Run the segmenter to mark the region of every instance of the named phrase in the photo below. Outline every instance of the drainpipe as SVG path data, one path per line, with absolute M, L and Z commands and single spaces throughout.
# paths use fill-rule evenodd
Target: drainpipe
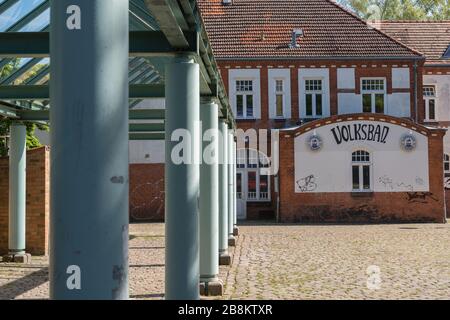
M 418 94 L 417 89 L 418 91 L 417 84 L 417 62 L 415 59 L 413 69 L 414 67 L 414 102 L 415 118 L 415 122 L 418 123 Z
M 280 200 L 279 183 L 279 175 L 276 175 L 274 181 L 275 179 L 275 185 L 277 197 L 276 202 L 276 221 L 277 223 L 280 222 L 279 216 L 280 206 Z

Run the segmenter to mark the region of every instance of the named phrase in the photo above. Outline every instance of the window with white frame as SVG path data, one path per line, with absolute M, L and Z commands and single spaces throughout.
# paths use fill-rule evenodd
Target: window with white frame
M 361 80 L 362 105 L 363 113 L 385 113 L 386 93 L 386 86 L 384 78 L 367 78 Z
M 253 80 L 236 80 L 236 112 L 238 118 L 254 118 L 255 114 L 254 109 L 254 92 Z
M 285 96 L 284 89 L 284 80 L 280 79 L 276 79 L 275 82 L 275 113 L 276 117 L 280 118 L 284 117 L 284 94 Z
M 450 177 L 450 156 L 448 154 L 444 154 L 444 176 L 446 177 Z
M 436 119 L 436 93 L 435 86 L 430 86 L 428 85 L 423 87 L 423 96 L 425 107 L 425 120 L 428 121 L 435 121 Z
M 371 164 L 370 153 L 366 151 L 362 150 L 358 150 L 352 153 L 352 190 L 355 192 L 365 192 L 371 190 Z
M 270 201 L 270 179 L 268 175 L 262 174 L 260 168 L 264 168 L 270 166 L 270 161 L 267 156 L 256 150 L 247 148 L 245 149 L 241 149 L 237 151 L 237 178 L 240 182 L 239 195 L 239 199 L 243 199 L 249 201 Z
M 317 118 L 322 117 L 323 113 L 323 92 L 322 79 L 305 79 L 305 102 L 306 116 L 308 117 Z

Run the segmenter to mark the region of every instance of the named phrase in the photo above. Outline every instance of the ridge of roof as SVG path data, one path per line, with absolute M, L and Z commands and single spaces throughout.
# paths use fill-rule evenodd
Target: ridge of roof
M 419 23 L 417 24 L 424 23 L 431 23 L 429 24 L 436 23 L 450 23 L 450 20 L 377 20 L 377 22 L 386 23 L 398 24 Z
M 310 58 L 381 59 L 385 58 L 394 59 L 404 59 L 425 60 L 425 55 L 416 48 L 411 47 L 365 21 L 347 8 L 331 0 L 235 0 L 232 5 L 224 6 L 221 0 L 198 0 L 198 4 L 204 18 L 206 30 L 211 33 L 212 49 L 217 55 L 217 60 L 234 59 L 306 59 Z M 303 45 L 297 49 L 287 50 L 290 39 L 288 35 L 297 25 L 305 30 L 305 37 L 302 41 Z M 261 39 L 257 38 L 260 32 Z
M 388 38 L 394 42 L 398 44 L 411 51 L 420 56 L 424 56 L 425 55 L 421 52 L 410 47 L 396 39 L 379 29 L 372 26 L 366 21 L 361 18 L 357 15 L 335 1 L 333 0 L 326 0 L 345 12 L 346 13 L 352 16 L 367 26 L 374 29 L 375 30 L 382 35 Z

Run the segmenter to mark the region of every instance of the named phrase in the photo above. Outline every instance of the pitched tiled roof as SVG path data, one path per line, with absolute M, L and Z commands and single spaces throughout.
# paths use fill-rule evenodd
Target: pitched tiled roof
M 426 58 L 426 65 L 445 64 L 450 65 L 450 59 L 444 59 L 442 58 L 445 52 L 449 49 L 450 43 L 450 20 L 448 21 L 382 21 L 377 23 L 380 29 L 405 44 L 425 54 Z
M 197 0 L 212 44 L 215 55 L 218 59 L 296 58 L 357 57 L 419 57 L 420 53 L 409 48 L 376 29 L 369 27 L 366 23 L 331 0 L 233 0 L 232 5 L 223 5 L 221 0 Z M 304 36 L 298 39 L 299 48 L 288 48 L 291 41 L 292 29 L 303 29 Z

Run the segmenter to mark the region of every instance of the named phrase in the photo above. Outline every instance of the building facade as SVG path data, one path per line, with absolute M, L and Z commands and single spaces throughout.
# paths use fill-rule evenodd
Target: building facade
M 430 126 L 449 129 L 450 123 L 450 21 L 382 21 L 377 23 L 377 27 L 403 43 L 425 54 L 426 60 L 424 65 L 423 78 L 424 122 Z M 444 135 L 444 167 L 447 208 L 450 208 L 450 134 Z
M 331 0 L 263 0 L 199 0 L 198 4 L 226 87 L 239 129 L 237 133 L 237 206 L 239 219 L 277 219 L 281 221 L 355 221 L 428 221 L 442 222 L 450 205 L 450 135 L 446 131 L 450 125 L 450 22 L 390 22 L 384 21 L 369 25 Z M 132 221 L 164 220 L 164 141 L 130 141 L 130 217 Z M 164 99 L 146 99 L 133 108 L 164 109 Z M 369 139 L 368 128 L 373 128 L 376 141 Z M 318 150 L 311 149 L 311 141 L 321 144 Z M 410 150 L 404 149 L 407 141 L 415 146 Z M 279 134 L 277 141 L 272 140 L 274 130 Z M 280 168 L 275 173 L 267 167 Z
M 239 215 L 242 219 L 277 218 L 282 221 L 444 221 L 445 213 L 443 182 L 442 138 L 446 129 L 428 129 L 430 113 L 425 106 L 431 103 L 421 95 L 429 88 L 423 86 L 423 81 L 431 81 L 425 74 L 426 56 L 389 35 L 369 25 L 331 0 L 265 1 L 237 0 L 230 1 L 199 1 L 203 17 L 224 82 L 228 85 L 229 97 L 241 132 L 236 137 L 242 141 L 237 160 L 238 177 Z M 342 121 L 352 127 L 387 128 L 389 140 L 383 141 L 383 132 L 372 132 L 380 142 L 354 138 L 363 134 L 343 126 L 342 137 L 332 142 L 329 130 L 324 128 Z M 274 161 L 275 154 L 279 159 L 279 173 L 274 175 L 265 175 L 266 162 Z M 423 210 L 409 212 L 405 204 L 423 196 L 424 205 Z M 279 149 L 271 150 L 271 132 L 274 128 L 279 130 Z M 322 143 L 319 151 L 310 149 L 305 142 L 315 138 Z M 251 128 L 257 131 L 257 149 L 248 141 L 252 139 Z M 262 141 L 269 141 L 267 151 L 261 152 Z M 405 150 L 404 143 L 414 144 L 414 150 Z M 336 144 L 339 139 L 350 139 L 351 143 Z M 408 170 L 397 170 L 408 163 Z M 295 137 L 307 128 L 311 131 Z M 440 151 L 440 158 L 436 160 L 435 153 Z

